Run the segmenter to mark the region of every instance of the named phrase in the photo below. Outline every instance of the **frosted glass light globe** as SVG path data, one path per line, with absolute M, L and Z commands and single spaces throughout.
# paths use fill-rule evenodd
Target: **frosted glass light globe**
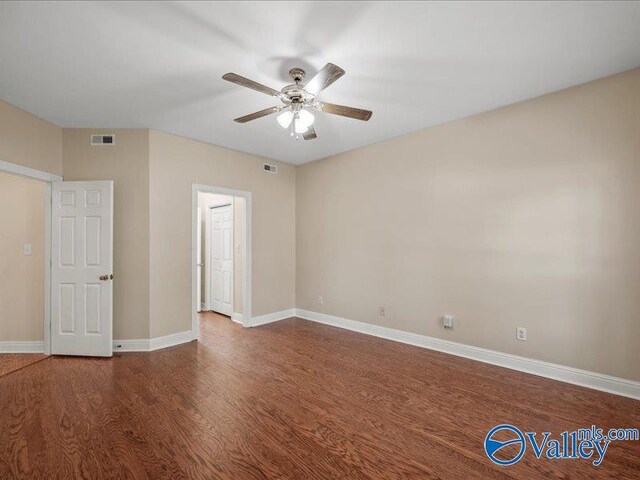
M 294 113 L 289 110 L 287 110 L 281 114 L 277 117 L 277 120 L 281 127 L 286 129 L 290 127 L 291 122 L 293 119 L 293 114 Z

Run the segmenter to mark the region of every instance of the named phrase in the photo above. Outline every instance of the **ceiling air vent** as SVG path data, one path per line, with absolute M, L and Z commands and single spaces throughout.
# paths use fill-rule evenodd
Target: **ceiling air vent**
M 91 135 L 91 145 L 114 145 L 115 143 L 115 137 L 112 133 L 108 135 Z
M 263 163 L 263 169 L 266 173 L 267 172 L 274 174 L 277 174 L 277 166 L 265 163 L 264 165 Z

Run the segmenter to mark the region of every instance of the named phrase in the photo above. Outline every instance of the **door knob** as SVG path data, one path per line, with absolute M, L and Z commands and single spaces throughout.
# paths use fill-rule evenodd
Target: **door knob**
M 101 275 L 98 280 L 105 281 L 109 279 L 109 276 L 107 275 Z

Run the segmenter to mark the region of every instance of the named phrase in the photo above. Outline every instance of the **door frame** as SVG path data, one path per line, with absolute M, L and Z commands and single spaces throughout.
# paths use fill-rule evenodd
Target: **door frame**
M 192 242 L 191 281 L 191 333 L 192 339 L 199 339 L 199 320 L 197 300 L 197 222 L 201 220 L 197 216 L 198 200 L 198 193 L 214 193 L 244 198 L 246 206 L 245 219 L 245 240 L 242 248 L 244 259 L 243 284 L 243 308 L 241 324 L 246 327 L 251 325 L 252 311 L 252 198 L 251 192 L 199 184 L 192 184 Z
M 211 225 L 211 219 L 212 209 L 227 206 L 231 206 L 232 216 L 232 249 L 231 253 L 232 257 L 232 276 L 231 295 L 232 313 L 233 315 L 235 292 L 234 284 L 235 276 L 235 208 L 234 197 L 230 195 L 230 201 L 219 202 L 207 202 L 206 206 L 205 227 L 205 304 L 207 312 L 212 310 L 212 295 L 213 283 L 211 279 L 211 258 L 212 254 L 211 250 L 213 245 L 210 233 Z
M 63 177 L 61 176 L 0 160 L 0 172 L 21 176 L 40 181 L 45 183 L 44 204 L 44 301 L 43 324 L 43 353 L 50 356 L 51 350 L 51 337 L 50 333 L 51 321 L 51 223 L 52 201 L 52 190 L 51 186 L 52 182 L 56 182 L 63 181 Z

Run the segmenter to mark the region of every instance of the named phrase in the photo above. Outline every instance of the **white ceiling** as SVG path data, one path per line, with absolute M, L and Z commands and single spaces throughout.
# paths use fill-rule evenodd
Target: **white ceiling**
M 178 3 L 112 2 L 3 2 L 0 6 L 0 98 L 64 127 L 148 127 L 295 164 L 304 163 L 434 125 L 640 66 L 640 2 L 395 2 L 193 2 Z M 288 83 L 287 70 L 300 65 L 311 75 L 329 61 L 343 67 L 348 73 L 320 95 L 320 100 L 374 110 L 373 118 L 367 123 L 321 113 L 316 114 L 317 141 L 292 141 L 272 115 L 241 126 L 231 119 L 277 104 L 272 97 L 225 82 L 220 77 L 229 70 L 278 89 Z

